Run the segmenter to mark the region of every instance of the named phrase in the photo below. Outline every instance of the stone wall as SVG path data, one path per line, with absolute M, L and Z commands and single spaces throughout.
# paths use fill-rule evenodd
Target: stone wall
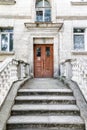
M 77 52 L 73 51 L 73 27 L 82 27 L 87 28 L 87 10 L 86 12 L 87 7 L 87 3 L 85 3 L 85 5 L 81 2 L 76 5 L 76 2 L 72 3 L 71 0 L 66 0 L 68 1 L 62 0 L 53 0 L 49 2 L 51 2 L 52 10 L 52 22 L 56 23 L 63 22 L 63 26 L 62 28 L 56 35 L 55 34 L 56 32 L 53 32 L 49 29 L 48 33 L 47 30 L 43 29 L 42 30 L 42 34 L 41 31 L 34 31 L 33 34 L 30 32 L 33 32 L 29 30 L 25 27 L 24 23 L 34 23 L 35 19 L 35 0 L 16 0 L 16 3 L 13 5 L 0 5 L 0 27 L 13 27 L 14 29 L 14 49 L 12 53 L 6 53 L 0 52 L 0 59 L 1 61 L 7 57 L 12 56 L 17 58 L 18 59 L 22 59 L 25 61 L 31 62 L 31 61 L 33 57 L 33 42 L 32 38 L 33 36 L 36 37 L 40 36 L 40 37 L 44 36 L 51 37 L 54 38 L 54 42 L 56 44 L 54 44 L 57 51 L 54 52 L 57 60 L 57 56 L 58 58 L 57 63 L 55 63 L 55 69 L 57 65 L 58 67 L 58 63 L 64 60 L 78 57 L 86 57 L 87 54 L 85 49 L 85 52 Z M 45 34 L 46 31 L 46 36 Z M 55 35 L 55 37 L 55 39 L 54 36 Z M 44 32 L 44 35 L 43 34 Z

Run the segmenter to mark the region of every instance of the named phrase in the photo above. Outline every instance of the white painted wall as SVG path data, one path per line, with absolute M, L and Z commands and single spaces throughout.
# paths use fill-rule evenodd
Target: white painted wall
M 54 0 L 56 5 L 57 12 L 57 16 L 87 16 L 87 5 L 83 5 L 77 6 L 71 4 L 71 1 L 82 1 L 80 0 Z
M 16 4 L 14 5 L 0 5 L 0 15 L 15 15 L 19 16 L 23 15 L 27 16 L 31 16 L 32 9 L 31 4 L 32 6 L 32 1 L 30 0 L 25 0 L 27 1 L 23 0 L 16 0 Z
M 35 0 L 16 0 L 16 4 L 14 5 L 0 5 L 0 27 L 6 27 L 10 26 L 14 27 L 14 49 L 15 55 L 11 54 L 2 54 L 2 56 L 0 52 L 0 60 L 2 60 L 6 58 L 8 56 L 14 56 L 18 59 L 21 59 L 27 61 L 31 61 L 33 57 L 32 55 L 33 47 L 30 45 L 33 44 L 32 35 L 31 37 L 30 32 L 26 27 L 25 29 L 24 23 L 28 22 L 31 23 L 35 21 Z M 54 23 L 62 21 L 64 23 L 62 28 L 58 35 L 56 35 L 54 41 L 55 45 L 55 49 L 57 46 L 57 50 L 59 46 L 59 52 L 54 55 L 56 56 L 56 60 L 57 58 L 61 61 L 57 61 L 60 62 L 66 59 L 69 59 L 77 57 L 86 57 L 87 55 L 86 51 L 84 54 L 80 53 L 78 53 L 78 55 L 74 53 L 72 53 L 73 47 L 73 27 L 83 27 L 87 28 L 87 18 L 86 19 L 87 13 L 87 5 L 85 5 L 75 6 L 71 4 L 71 0 L 50 0 L 52 7 L 52 22 L 54 22 Z M 33 32 L 36 37 L 40 35 L 44 36 L 43 35 L 43 33 L 39 32 L 38 33 L 34 31 L 35 32 Z M 52 32 L 51 31 L 49 37 L 52 36 Z M 55 63 L 55 69 L 57 65 L 57 63 Z M 87 35 L 87 29 L 86 30 L 86 37 Z M 86 49 L 85 52 L 87 49 L 87 43 L 86 45 Z M 45 29 L 41 31 L 44 31 L 45 33 Z M 86 38 L 86 43 L 87 41 L 87 36 Z M 76 17 L 74 16 L 78 16 L 78 18 Z M 59 57 L 58 57 L 58 53 L 59 53 Z M 71 17 L 72 16 L 74 17 Z M 84 16 L 86 17 L 83 17 Z

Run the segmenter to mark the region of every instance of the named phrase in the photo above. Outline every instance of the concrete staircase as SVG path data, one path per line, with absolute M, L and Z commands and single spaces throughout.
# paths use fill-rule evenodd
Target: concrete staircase
M 15 99 L 15 103 L 13 107 L 12 108 L 11 115 L 7 122 L 7 130 L 85 130 L 85 124 L 83 120 L 80 115 L 80 111 L 77 105 L 76 106 L 76 101 L 72 91 L 68 88 L 50 89 L 28 89 L 20 88 Z

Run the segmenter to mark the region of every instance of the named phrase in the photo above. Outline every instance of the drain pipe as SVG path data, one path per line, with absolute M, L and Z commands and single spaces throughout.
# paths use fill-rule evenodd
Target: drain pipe
M 58 40 L 59 38 L 58 47 L 58 78 L 60 75 L 60 32 L 58 30 Z
M 61 46 L 60 43 L 61 45 L 60 39 L 61 41 L 61 37 L 62 33 L 61 35 L 63 27 L 63 22 L 61 26 L 58 30 L 58 40 L 59 38 L 58 47 L 58 74 L 59 78 L 61 75 L 60 62 L 60 54 Z

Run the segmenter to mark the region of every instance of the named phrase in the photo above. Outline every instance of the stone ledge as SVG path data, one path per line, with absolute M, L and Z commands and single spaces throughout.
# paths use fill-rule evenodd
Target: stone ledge
M 14 0 L 0 0 L 0 5 L 12 5 L 16 4 L 16 1 Z
M 87 2 L 85 1 L 71 1 L 71 4 L 75 6 L 86 6 L 87 4 Z
M 34 23 L 24 23 L 25 27 L 29 29 L 32 28 L 55 28 L 60 30 L 62 28 L 63 24 L 64 23 L 57 23 L 43 22 L 38 22 Z
M 77 55 L 87 55 L 87 51 L 71 51 L 72 54 Z
M 14 51 L 10 52 L 0 51 L 0 55 L 14 55 L 16 53 Z
M 31 16 L 20 15 L 14 14 L 16 15 L 6 15 L 0 14 L 0 18 L 11 19 L 31 19 Z
M 86 15 L 84 16 L 77 15 L 79 16 L 74 15 L 76 16 L 56 16 L 56 20 L 57 19 L 70 20 L 87 20 L 87 16 Z

